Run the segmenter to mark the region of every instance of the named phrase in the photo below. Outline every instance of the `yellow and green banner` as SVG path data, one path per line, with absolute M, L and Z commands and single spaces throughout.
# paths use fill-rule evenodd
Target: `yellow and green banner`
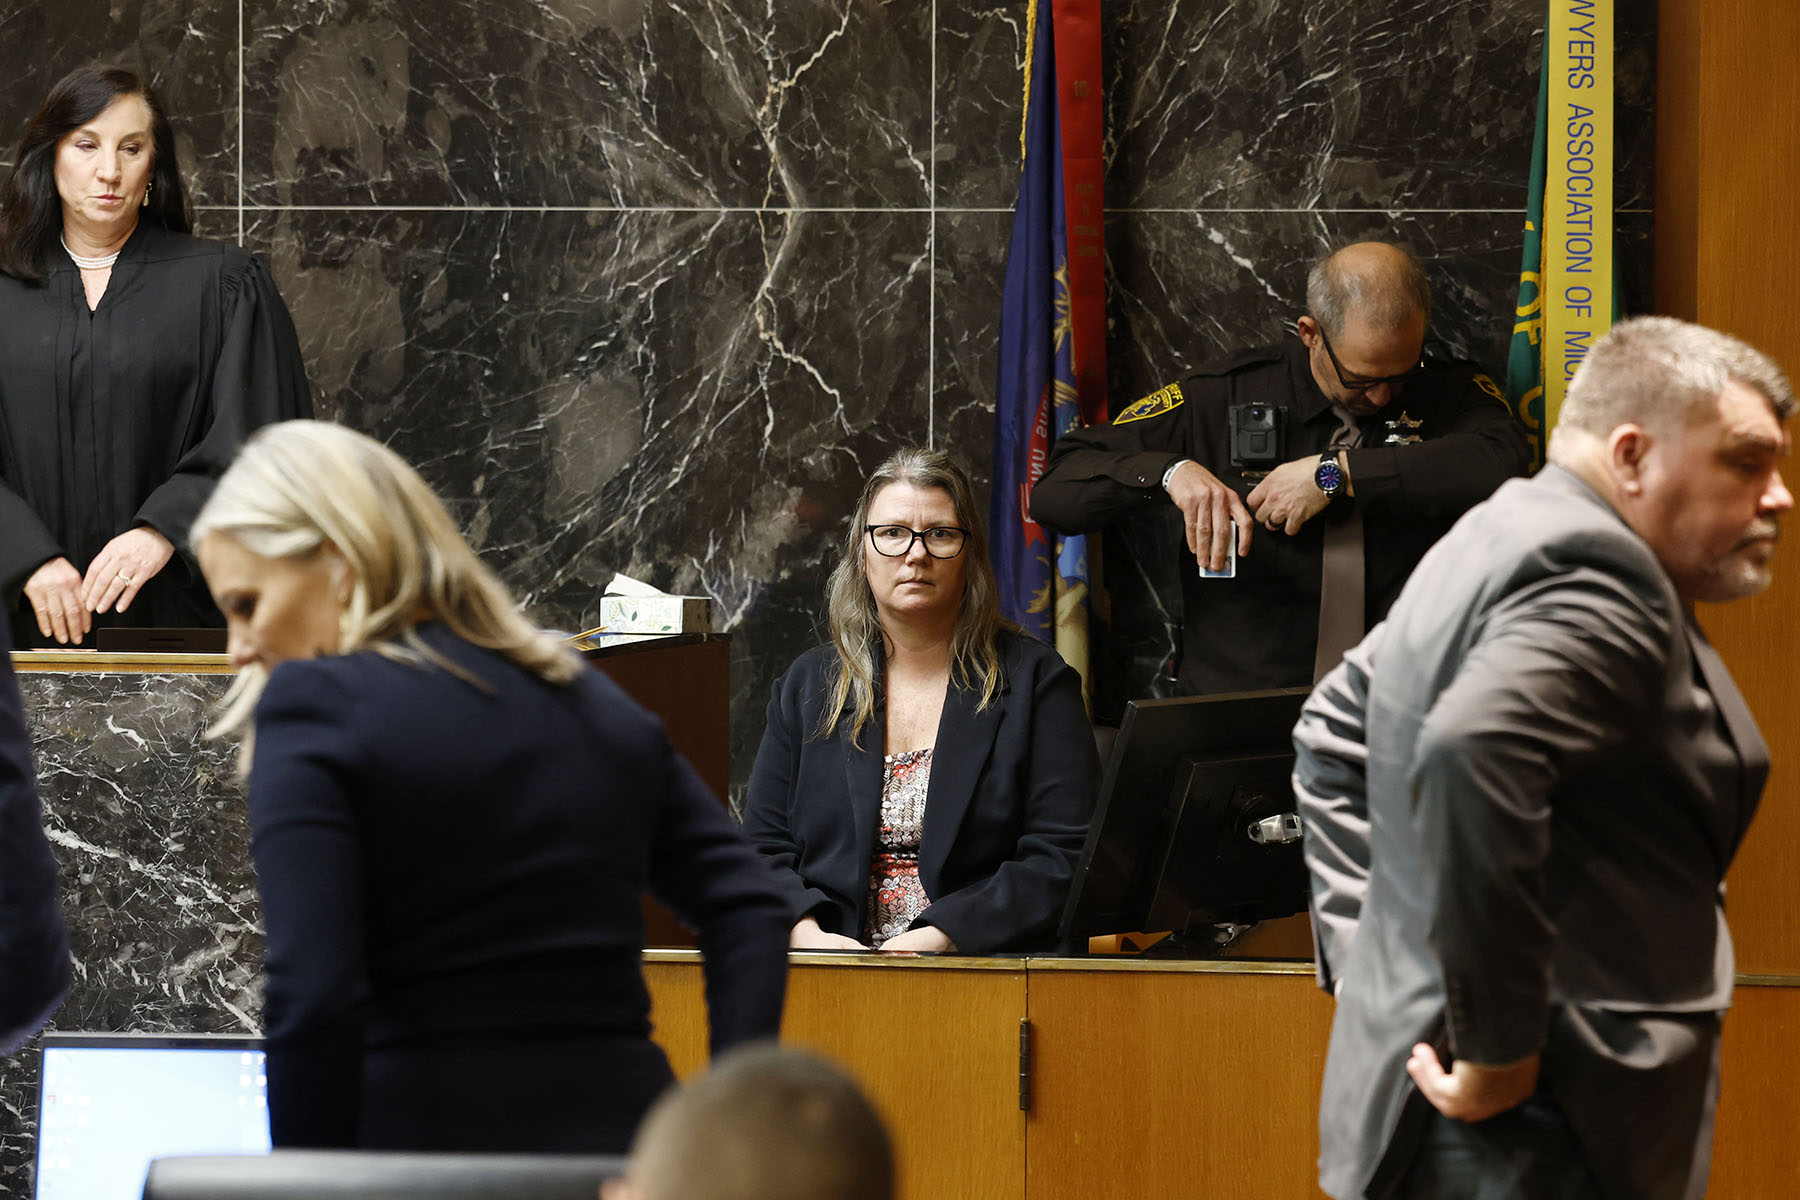
M 1614 256 L 1614 0 L 1549 0 L 1520 282 L 1507 375 L 1508 392 L 1531 438 L 1539 463 L 1570 379 L 1595 341 L 1610 328 L 1620 308 Z

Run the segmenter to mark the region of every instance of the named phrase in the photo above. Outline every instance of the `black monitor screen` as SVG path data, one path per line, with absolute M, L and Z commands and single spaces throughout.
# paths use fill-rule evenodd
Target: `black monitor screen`
M 1060 932 L 1065 949 L 1084 952 L 1089 937 L 1120 932 L 1183 930 L 1194 924 L 1247 923 L 1306 911 L 1309 888 L 1291 792 L 1292 732 L 1309 688 L 1129 703 L 1103 777 L 1101 796 L 1081 856 Z

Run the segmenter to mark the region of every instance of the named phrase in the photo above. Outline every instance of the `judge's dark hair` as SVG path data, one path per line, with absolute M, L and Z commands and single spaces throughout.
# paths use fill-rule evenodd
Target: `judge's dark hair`
M 62 202 L 56 187 L 54 173 L 57 148 L 63 137 L 98 117 L 116 98 L 135 95 L 144 101 L 151 116 L 152 154 L 151 194 L 139 218 L 175 232 L 190 233 L 192 221 L 188 198 L 180 176 L 174 134 L 154 91 L 133 72 L 113 65 L 91 64 L 73 70 L 56 83 L 26 129 L 14 154 L 12 169 L 0 187 L 0 271 L 31 283 L 44 282 L 49 254 L 62 231 Z

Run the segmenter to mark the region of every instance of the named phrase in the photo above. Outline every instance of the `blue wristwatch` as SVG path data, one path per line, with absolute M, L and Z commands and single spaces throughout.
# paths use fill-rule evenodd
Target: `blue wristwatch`
M 1344 493 L 1345 477 L 1344 472 L 1337 460 L 1338 450 L 1328 450 L 1321 455 L 1319 463 L 1314 472 L 1314 483 L 1329 500 L 1334 500 Z

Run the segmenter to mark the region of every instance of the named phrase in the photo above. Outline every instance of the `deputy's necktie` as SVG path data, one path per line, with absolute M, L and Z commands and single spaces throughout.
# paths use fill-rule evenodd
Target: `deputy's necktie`
M 1320 609 L 1314 673 L 1315 683 L 1339 662 L 1346 651 L 1360 642 L 1364 635 L 1365 604 L 1364 539 L 1360 511 L 1347 497 L 1334 502 L 1347 508 L 1340 519 L 1328 520 L 1324 528 Z M 1362 437 L 1354 415 L 1342 407 L 1333 405 L 1341 424 L 1331 437 L 1328 450 L 1347 450 L 1359 445 Z

